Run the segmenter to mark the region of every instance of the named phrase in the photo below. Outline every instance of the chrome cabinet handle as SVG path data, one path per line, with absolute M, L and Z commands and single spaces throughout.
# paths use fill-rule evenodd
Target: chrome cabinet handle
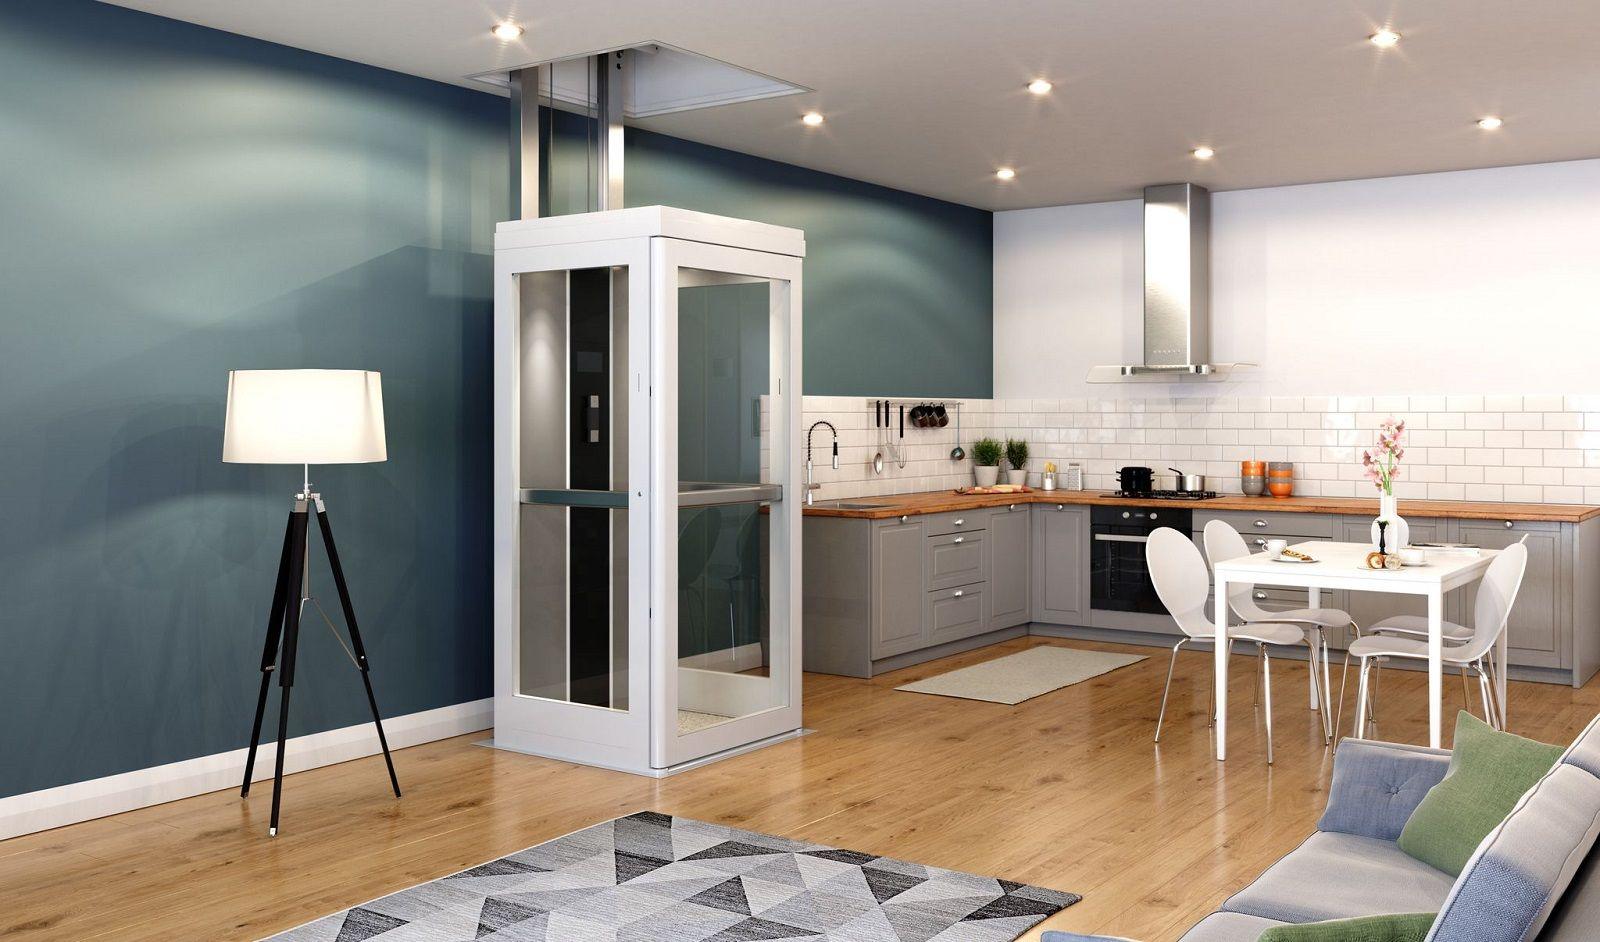
M 1008 506 L 1008 511 L 1015 511 L 1017 506 L 1016 504 L 1012 504 Z
M 1058 504 L 1054 507 L 1059 511 L 1064 511 L 1065 508 L 1063 504 Z
M 964 537 L 959 536 L 954 538 L 952 542 L 955 544 L 959 544 L 964 542 Z
M 902 524 L 906 523 L 908 520 L 908 515 L 902 515 L 899 519 Z
M 1258 601 L 1263 601 L 1267 600 L 1267 596 L 1265 592 L 1257 591 L 1253 593 L 1254 599 Z
M 1254 522 L 1254 526 L 1258 528 L 1264 528 L 1268 526 L 1268 522 L 1263 519 L 1259 519 Z
M 1513 521 L 1509 520 L 1504 521 L 1504 525 L 1506 529 L 1513 529 L 1514 525 Z
M 1264 547 L 1267 542 L 1265 538 L 1257 538 L 1255 541 L 1256 545 Z
M 964 596 L 964 590 L 954 590 L 952 597 L 957 598 Z
M 964 524 L 964 518 L 957 518 L 953 521 L 953 525 L 960 526 Z

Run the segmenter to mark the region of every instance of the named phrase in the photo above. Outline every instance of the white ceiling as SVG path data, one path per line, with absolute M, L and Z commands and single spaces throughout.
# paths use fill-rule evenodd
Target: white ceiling
M 474 74 L 656 39 L 816 90 L 806 94 L 644 119 L 640 127 L 988 209 L 1006 209 L 1134 197 L 1145 183 L 1190 180 L 1222 190 L 1600 156 L 1600 3 L 1595 0 L 760 0 L 619 0 L 541 4 L 526 0 L 117 0 L 117 4 L 472 88 Z M 1382 52 L 1364 39 L 1386 22 L 1405 36 L 1398 48 Z M 528 27 L 522 40 L 504 45 L 488 29 L 507 18 Z M 1042 100 L 1023 91 L 1024 82 L 1041 74 L 1056 84 Z M 813 107 L 828 115 L 822 129 L 804 129 L 796 116 Z M 1488 134 L 1473 123 L 1485 113 L 1505 116 L 1505 128 Z M 1216 148 L 1216 159 L 1198 163 L 1187 152 L 1201 142 Z M 1017 167 L 1017 179 L 1000 185 L 991 174 L 1000 165 Z

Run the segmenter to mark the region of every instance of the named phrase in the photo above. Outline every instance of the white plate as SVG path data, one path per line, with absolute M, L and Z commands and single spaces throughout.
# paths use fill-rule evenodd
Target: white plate
M 1296 564 L 1306 564 L 1318 562 L 1319 560 L 1313 558 L 1304 560 L 1291 557 L 1281 556 L 1272 556 L 1268 558 L 1277 562 Z

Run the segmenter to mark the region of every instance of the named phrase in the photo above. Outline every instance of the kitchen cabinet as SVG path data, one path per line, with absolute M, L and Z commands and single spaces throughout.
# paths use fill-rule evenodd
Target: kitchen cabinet
M 923 602 L 927 590 L 924 577 L 926 557 L 924 526 L 918 518 L 912 517 L 905 521 L 879 522 L 873 528 L 871 570 L 871 656 L 875 659 L 911 651 L 924 645 Z
M 1032 603 L 1030 590 L 1032 571 L 1032 512 L 1028 505 L 1020 504 L 991 512 L 989 519 L 987 543 L 990 555 L 989 572 L 989 629 L 999 629 L 1029 623 Z
M 1089 507 L 1066 504 L 1038 504 L 1034 506 L 1032 576 L 1032 621 L 1051 624 L 1088 625 L 1090 591 L 1089 557 L 1090 517 Z
M 1507 636 L 1509 664 L 1558 668 L 1564 662 L 1563 642 L 1568 634 L 1562 620 L 1562 613 L 1571 611 L 1570 571 L 1560 563 L 1564 559 L 1562 523 L 1464 520 L 1458 522 L 1457 540 L 1491 549 L 1499 549 L 1524 540 L 1528 554 L 1527 569 L 1508 620 Z M 1450 619 L 1470 627 L 1474 625 L 1477 585 L 1460 589 L 1458 616 Z
M 861 677 L 1027 633 L 1071 635 L 1083 630 L 1124 632 L 1142 643 L 1177 630 L 1167 615 L 1093 610 L 1090 603 L 1090 504 L 1045 498 L 955 511 L 944 494 L 936 511 L 888 517 L 808 516 L 804 530 L 804 669 Z M 1508 627 L 1509 661 L 1521 676 L 1583 684 L 1600 668 L 1600 578 L 1579 578 L 1600 564 L 1600 516 L 1574 522 L 1432 517 L 1408 517 L 1413 541 L 1460 541 L 1496 549 L 1526 537 L 1530 563 Z M 1251 545 L 1270 539 L 1369 542 L 1371 517 L 1365 514 L 1285 510 L 1263 500 L 1259 509 L 1193 507 L 1192 532 L 1199 545 L 1205 523 L 1218 518 L 1237 528 Z M 1425 603 L 1416 596 L 1324 590 L 1319 603 L 1347 611 L 1363 626 L 1397 614 L 1425 614 Z M 1271 611 L 1306 607 L 1306 590 L 1262 584 L 1254 587 L 1257 603 Z M 1470 586 L 1446 595 L 1445 618 L 1470 626 L 1476 589 Z M 1338 631 L 1330 633 L 1329 644 L 1342 648 L 1350 640 Z

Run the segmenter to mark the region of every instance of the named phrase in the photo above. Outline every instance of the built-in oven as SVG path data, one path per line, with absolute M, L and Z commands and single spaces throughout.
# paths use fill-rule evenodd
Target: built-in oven
M 1101 610 L 1162 614 L 1166 611 L 1157 595 L 1149 574 L 1145 552 L 1149 534 L 1161 527 L 1170 527 L 1188 536 L 1192 528 L 1192 511 L 1186 508 L 1107 506 L 1091 507 L 1091 608 Z

